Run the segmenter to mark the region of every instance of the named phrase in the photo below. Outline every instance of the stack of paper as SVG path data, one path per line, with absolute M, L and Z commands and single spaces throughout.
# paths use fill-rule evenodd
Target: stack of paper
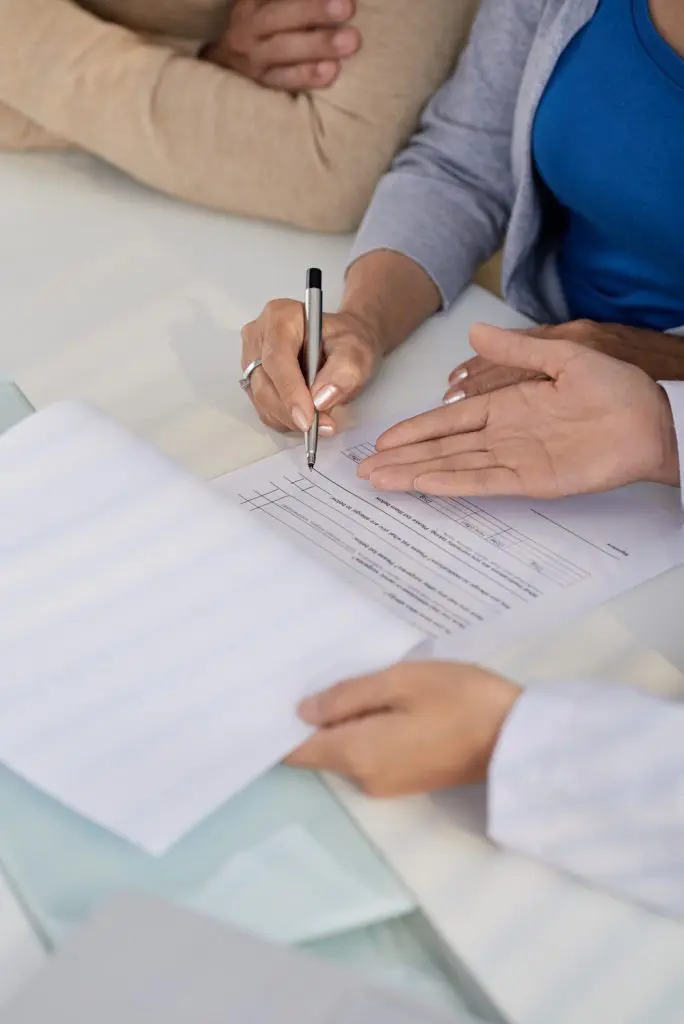
M 278 761 L 308 735 L 294 711 L 299 698 L 336 680 L 380 667 L 406 655 L 421 638 L 420 634 L 284 541 L 238 505 L 230 507 L 220 495 L 86 405 L 67 402 L 21 423 L 0 441 L 0 759 L 14 771 L 85 816 L 153 852 L 161 852 L 251 780 Z

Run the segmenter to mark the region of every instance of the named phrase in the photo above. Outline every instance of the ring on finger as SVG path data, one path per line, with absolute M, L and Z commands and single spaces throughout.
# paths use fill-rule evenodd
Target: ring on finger
M 252 375 L 258 368 L 262 366 L 262 359 L 255 359 L 245 368 L 239 380 L 240 387 L 245 391 L 249 391 L 251 384 L 251 379 Z

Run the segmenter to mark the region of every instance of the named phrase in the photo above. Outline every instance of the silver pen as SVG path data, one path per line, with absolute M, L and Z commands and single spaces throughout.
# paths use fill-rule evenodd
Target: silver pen
M 308 387 L 312 389 L 320 367 L 322 344 L 322 323 L 323 309 L 322 276 L 321 269 L 311 267 L 307 272 L 305 299 L 306 337 L 305 360 L 305 374 Z M 315 409 L 312 425 L 305 435 L 305 443 L 307 463 L 310 472 L 314 469 L 316 461 L 318 442 L 319 414 Z

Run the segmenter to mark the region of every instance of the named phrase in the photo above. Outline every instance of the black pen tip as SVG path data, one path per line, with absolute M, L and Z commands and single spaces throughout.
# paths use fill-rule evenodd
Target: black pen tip
M 307 283 L 306 285 L 307 289 L 315 289 L 322 290 L 322 273 L 320 269 L 313 267 L 307 271 Z

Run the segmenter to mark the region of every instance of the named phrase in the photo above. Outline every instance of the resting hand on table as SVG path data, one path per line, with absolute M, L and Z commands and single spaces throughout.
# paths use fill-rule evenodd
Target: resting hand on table
M 355 0 L 235 0 L 227 26 L 221 38 L 203 50 L 203 59 L 239 73 L 267 87 L 293 92 L 330 86 L 339 74 L 342 60 L 352 56 L 359 48 L 361 41 L 358 31 L 345 23 L 354 15 Z
M 502 366 L 519 367 L 543 379 L 532 380 L 429 412 L 393 427 L 377 441 L 377 453 L 359 466 L 359 474 L 379 490 L 414 491 L 438 495 L 527 495 L 539 498 L 555 498 L 573 494 L 608 490 L 640 479 L 677 485 L 679 479 L 676 434 L 666 393 L 641 370 L 572 342 L 548 340 L 481 325 L 472 331 L 473 345 L 482 356 Z
M 505 720 L 522 690 L 513 683 L 475 666 L 451 663 L 403 663 L 371 676 L 342 683 L 304 702 L 299 711 L 304 720 L 319 730 L 287 760 L 289 764 L 310 769 L 335 771 L 354 778 L 368 794 L 386 797 L 427 791 L 486 780 L 489 763 Z
M 632 328 L 613 324 L 602 324 L 587 320 L 579 320 L 559 325 L 547 325 L 526 329 L 519 332 L 523 337 L 544 338 L 550 340 L 568 340 L 582 345 L 594 352 L 605 354 L 637 367 L 655 380 L 684 380 L 684 339 L 653 330 Z M 459 365 L 450 373 L 444 400 L 448 403 L 490 392 L 535 378 L 538 374 L 525 368 L 498 364 L 495 360 L 476 356 Z

